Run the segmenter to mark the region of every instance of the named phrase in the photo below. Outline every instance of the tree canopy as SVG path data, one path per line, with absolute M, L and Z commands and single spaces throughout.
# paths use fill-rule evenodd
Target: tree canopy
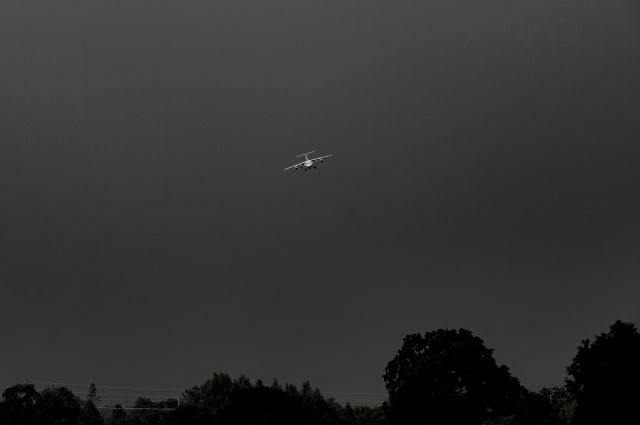
M 38 392 L 33 384 L 19 384 L 8 388 L 3 393 L 3 401 L 0 405 L 0 424 L 7 425 L 73 425 L 77 423 L 80 412 L 80 401 L 67 387 L 48 387 Z
M 88 400 L 85 404 L 80 413 L 78 424 L 81 425 L 105 425 L 105 422 L 92 400 Z
M 2 394 L 3 402 L 0 406 L 0 416 L 2 424 L 21 425 L 29 425 L 36 423 L 38 415 L 38 408 L 41 397 L 34 385 L 28 384 L 19 384 L 6 389 Z
M 498 365 L 483 340 L 467 330 L 440 329 L 420 334 L 407 334 L 395 356 L 387 365 L 383 376 L 389 395 L 388 401 L 373 407 L 342 405 L 331 398 L 327 398 L 307 381 L 299 387 L 273 379 L 271 386 L 258 379 L 253 383 L 245 375 L 234 379 L 223 373 L 216 373 L 209 379 L 184 391 L 179 399 L 138 395 L 130 411 L 117 404 L 118 394 L 106 394 L 103 402 L 95 384 L 90 385 L 84 400 L 65 387 L 47 387 L 39 390 L 32 384 L 20 384 L 4 389 L 0 403 L 0 425 L 7 425 L 335 425 L 588 425 L 640 423 L 640 413 L 634 407 L 640 396 L 640 334 L 634 324 L 616 321 L 607 332 L 596 336 L 593 341 L 583 340 L 568 368 L 565 387 L 544 388 L 537 392 L 526 390 L 504 365 Z
M 634 324 L 617 321 L 609 327 L 609 332 L 597 335 L 594 341 L 583 340 L 571 364 L 567 369 L 567 389 L 576 401 L 576 409 L 574 417 L 574 424 L 579 425 L 613 423 L 640 423 L 640 410 L 636 408 L 640 395 L 640 334 Z
M 482 340 L 466 329 L 454 330 L 440 329 L 423 334 L 411 334 L 406 336 L 400 349 L 387 366 L 384 378 L 389 395 L 392 423 L 400 425 L 417 423 L 439 425 L 452 424 L 480 424 L 484 421 L 504 415 L 514 410 L 522 389 L 517 379 L 512 376 L 506 366 L 498 366 L 492 355 L 492 350 L 487 348 Z
M 49 387 L 40 392 L 40 398 L 39 415 L 43 424 L 66 425 L 73 425 L 77 424 L 81 408 L 79 399 L 66 387 Z

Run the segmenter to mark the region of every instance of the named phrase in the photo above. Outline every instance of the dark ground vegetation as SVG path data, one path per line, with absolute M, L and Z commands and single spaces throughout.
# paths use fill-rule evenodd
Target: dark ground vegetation
M 482 339 L 465 329 L 453 330 L 441 329 L 420 334 L 407 335 L 396 355 L 387 365 L 384 378 L 389 396 L 388 401 L 379 406 L 369 407 L 342 405 L 305 382 L 299 387 L 289 384 L 282 385 L 275 380 L 267 386 L 260 380 L 253 382 L 242 376 L 236 379 L 222 373 L 216 373 L 202 384 L 186 389 L 180 401 L 169 399 L 158 402 L 139 397 L 133 406 L 136 410 L 103 410 L 97 387 L 92 384 L 83 398 L 64 387 L 49 387 L 38 390 L 32 384 L 18 384 L 4 390 L 0 404 L 0 425 L 232 425 L 404 425 L 413 424 L 436 425 L 575 425 L 640 423 L 640 415 L 635 402 L 640 399 L 640 334 L 634 324 L 617 321 L 604 333 L 597 335 L 593 341 L 583 340 L 567 370 L 565 385 L 533 392 L 523 387 L 505 365 L 498 365 Z

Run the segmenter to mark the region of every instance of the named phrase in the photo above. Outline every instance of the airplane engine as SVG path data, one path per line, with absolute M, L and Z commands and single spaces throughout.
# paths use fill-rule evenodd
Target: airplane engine
M 305 172 L 313 168 L 314 169 L 326 158 L 333 156 L 334 155 L 327 155 L 319 157 L 313 158 L 309 158 L 309 155 L 314 152 L 308 152 L 304 154 L 298 155 L 299 158 L 304 156 L 305 160 L 299 163 L 290 166 L 284 169 L 284 171 L 291 170 L 298 170 L 299 168 L 303 168 Z

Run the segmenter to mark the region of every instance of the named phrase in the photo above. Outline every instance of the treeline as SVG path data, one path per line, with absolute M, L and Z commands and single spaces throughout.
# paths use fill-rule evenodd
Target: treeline
M 203 425 L 273 424 L 294 425 L 306 424 L 313 425 L 387 425 L 386 404 L 380 407 L 341 405 L 331 398 L 325 398 L 317 388 L 313 389 L 307 381 L 300 388 L 290 384 L 280 385 L 276 379 L 269 386 L 258 380 L 253 383 L 245 376 L 234 379 L 223 373 L 216 373 L 201 385 L 195 386 L 184 391 L 180 400 L 171 399 L 155 402 L 148 398 L 139 397 L 127 411 L 118 403 L 108 410 L 99 410 L 100 398 L 93 383 L 86 398 L 82 399 L 65 387 L 48 387 L 38 392 L 33 384 L 21 384 L 10 387 L 3 392 L 3 400 L 0 404 L 0 424 L 5 425 Z
M 267 386 L 260 380 L 252 382 L 246 377 L 233 378 L 218 372 L 202 384 L 186 389 L 179 400 L 169 399 L 159 402 L 139 397 L 130 409 L 125 410 L 118 404 L 111 410 L 98 410 L 101 400 L 93 383 L 82 399 L 65 387 L 49 387 L 38 391 L 33 385 L 25 384 L 16 385 L 4 390 L 0 404 L 0 425 L 272 425 L 410 425 L 584 425 L 614 423 L 640 423 L 640 412 L 635 405 L 640 398 L 640 334 L 634 324 L 617 321 L 604 333 L 597 335 L 593 341 L 583 340 L 567 370 L 564 387 L 545 388 L 536 393 L 525 389 L 506 366 L 497 364 L 490 349 L 470 331 L 441 329 L 420 334 L 407 335 L 396 355 L 387 365 L 383 376 L 389 396 L 388 401 L 377 407 L 344 406 L 329 398 L 306 382 L 299 388 L 290 384 L 280 385 L 277 380 Z

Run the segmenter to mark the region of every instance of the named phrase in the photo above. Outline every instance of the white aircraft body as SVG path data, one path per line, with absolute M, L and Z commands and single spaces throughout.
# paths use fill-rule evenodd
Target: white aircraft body
M 305 160 L 297 164 L 292 165 L 284 169 L 284 171 L 292 169 L 296 170 L 302 168 L 306 171 L 311 168 L 316 168 L 316 164 L 323 161 L 326 158 L 333 156 L 334 155 L 328 155 L 315 158 L 309 158 L 308 154 L 309 155 L 316 151 L 310 151 L 312 152 L 305 153 L 297 156 L 300 157 L 304 156 Z

